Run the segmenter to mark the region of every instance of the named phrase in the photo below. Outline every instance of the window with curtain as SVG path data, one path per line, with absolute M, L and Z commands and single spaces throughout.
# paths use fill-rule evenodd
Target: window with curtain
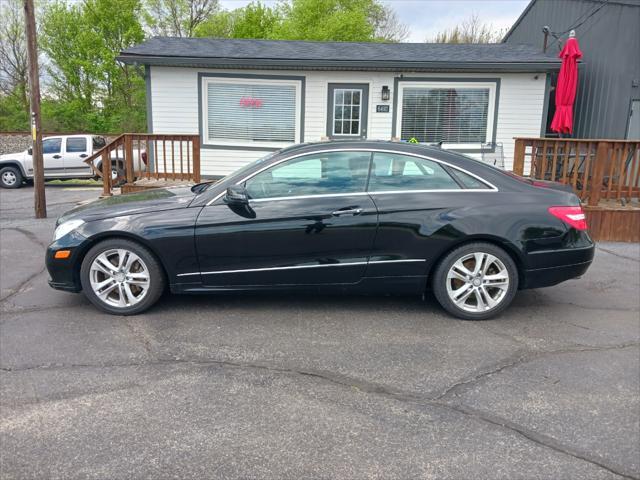
M 427 86 L 423 87 L 404 87 L 402 91 L 401 140 L 417 139 L 421 143 L 441 142 L 453 144 L 465 144 L 482 143 L 488 141 L 488 126 L 490 90 L 488 87 L 466 87 Z
M 296 120 L 297 98 L 296 86 L 292 84 L 271 84 L 242 82 L 232 83 L 209 80 L 205 82 L 207 95 L 206 102 L 206 132 L 208 144 L 218 140 L 242 143 L 249 142 L 263 143 L 268 142 L 295 143 L 297 130 Z

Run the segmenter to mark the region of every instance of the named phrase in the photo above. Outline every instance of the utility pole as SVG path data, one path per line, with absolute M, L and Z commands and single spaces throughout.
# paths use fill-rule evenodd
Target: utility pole
M 47 218 L 46 206 L 43 163 L 41 120 L 39 75 L 35 16 L 33 0 L 24 0 L 25 30 L 26 36 L 28 60 L 31 119 L 32 149 L 32 158 L 34 173 L 34 196 L 35 218 Z

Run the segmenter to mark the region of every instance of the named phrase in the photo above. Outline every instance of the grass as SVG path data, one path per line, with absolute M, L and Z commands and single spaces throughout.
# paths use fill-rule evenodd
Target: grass
M 102 187 L 102 181 L 98 181 L 93 179 L 71 179 L 67 180 L 55 179 L 57 180 L 46 181 L 47 185 L 72 186 L 89 186 Z

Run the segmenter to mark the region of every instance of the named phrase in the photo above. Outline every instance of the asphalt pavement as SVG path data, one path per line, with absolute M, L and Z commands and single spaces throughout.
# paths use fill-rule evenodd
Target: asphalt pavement
M 321 478 L 358 479 L 595 479 L 640 478 L 640 244 L 599 244 L 594 264 L 584 277 L 552 288 L 520 292 L 511 308 L 497 320 L 469 323 L 448 317 L 432 297 L 256 295 L 200 296 L 166 296 L 150 312 L 134 317 L 109 316 L 96 311 L 83 296 L 49 289 L 43 259 L 56 217 L 76 203 L 99 196 L 98 188 L 48 187 L 49 219 L 33 219 L 33 188 L 0 191 L 0 478 L 5 479 Z

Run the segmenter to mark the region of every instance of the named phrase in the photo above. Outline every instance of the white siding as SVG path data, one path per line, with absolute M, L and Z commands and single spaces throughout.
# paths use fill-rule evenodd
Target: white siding
M 198 73 L 225 73 L 306 76 L 304 142 L 314 142 L 322 140 L 326 135 L 327 91 L 329 83 L 369 83 L 368 139 L 391 140 L 393 113 L 394 79 L 400 74 L 392 72 L 289 71 L 263 70 L 220 70 L 170 67 L 151 67 L 151 84 L 153 133 L 172 133 L 195 134 L 199 132 L 198 117 Z M 476 74 L 408 73 L 404 72 L 403 77 L 438 78 L 501 78 L 496 137 L 496 141 L 504 145 L 506 167 L 511 168 L 513 160 L 513 136 L 539 136 L 544 106 L 545 74 L 524 73 L 520 74 L 504 74 L 490 73 Z M 202 175 L 225 175 L 245 164 L 264 155 L 267 151 L 245 150 L 228 150 L 203 148 L 201 152 Z M 384 103 L 380 98 L 383 84 L 391 88 L 390 113 L 376 113 L 376 104 Z

